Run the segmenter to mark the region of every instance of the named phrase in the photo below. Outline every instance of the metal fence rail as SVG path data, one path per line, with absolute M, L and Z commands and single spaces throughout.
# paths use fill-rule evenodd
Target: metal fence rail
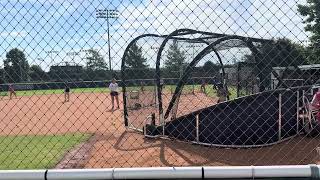
M 147 168 L 119 168 L 97 169 L 83 169 L 61 170 L 19 170 L 15 171 L 5 170 L 0 171 L 0 179 L 13 180 L 17 180 L 22 178 L 26 179 L 41 180 L 73 179 L 84 180 L 91 179 L 95 180 L 104 179 L 175 179 L 179 178 L 188 179 L 229 179 L 234 178 L 238 179 L 271 178 L 319 178 L 319 166 L 315 165 L 303 165 L 298 166 L 246 166 L 238 167 L 240 166 L 226 167 L 169 167 Z

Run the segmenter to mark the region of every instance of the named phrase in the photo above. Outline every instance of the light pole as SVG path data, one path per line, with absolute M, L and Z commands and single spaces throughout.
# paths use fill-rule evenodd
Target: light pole
M 58 54 L 60 52 L 53 50 L 49 51 L 46 51 L 46 53 L 51 57 L 51 61 L 52 59 L 53 61 L 52 54 Z
M 79 52 L 77 52 L 71 51 L 73 52 L 69 52 L 68 51 L 67 56 L 71 56 L 72 58 L 71 62 L 75 64 L 74 65 L 78 64 L 74 61 L 75 56 L 79 55 Z
M 85 60 L 85 67 L 88 68 L 88 61 L 87 57 L 88 59 L 88 54 L 90 51 L 90 49 L 80 49 L 80 52 L 84 52 L 85 53 L 84 58 L 82 55 L 81 59 L 84 60 Z
M 111 61 L 111 53 L 110 48 L 111 50 L 110 43 L 110 33 L 109 31 L 110 27 L 109 27 L 110 25 L 109 18 L 111 19 L 115 19 L 119 17 L 119 11 L 114 9 L 96 9 L 96 16 L 99 20 L 100 17 L 102 19 L 106 19 L 107 23 L 107 27 L 108 41 L 108 52 L 109 64 L 109 68 L 110 72 L 112 70 Z
M 53 57 L 52 56 L 53 54 L 57 54 L 60 52 L 53 50 L 49 51 L 46 51 L 47 55 L 48 54 L 51 59 L 51 64 L 53 61 Z
M 203 44 L 189 44 L 191 45 L 187 45 L 186 48 L 192 48 L 192 59 L 194 59 L 194 58 L 195 50 L 194 52 L 195 49 L 193 48 L 198 47 L 203 47 Z

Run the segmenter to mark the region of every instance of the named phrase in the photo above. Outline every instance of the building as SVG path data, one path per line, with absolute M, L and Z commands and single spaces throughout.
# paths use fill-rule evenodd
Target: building
M 52 81 L 78 81 L 82 79 L 81 77 L 82 77 L 84 70 L 82 66 L 81 65 L 65 63 L 65 65 L 55 65 L 50 67 L 49 76 L 50 77 Z
M 229 85 L 233 85 L 235 86 L 239 83 L 246 81 L 250 81 L 257 78 L 254 77 L 253 68 L 254 67 L 247 66 L 243 66 L 240 68 L 236 67 L 228 67 L 224 68 L 225 76 L 225 78 L 227 82 Z M 221 73 L 222 73 L 221 69 L 220 72 Z
M 317 83 L 320 78 L 320 64 L 313 64 L 311 65 L 301 65 L 297 67 L 290 66 L 288 67 L 273 67 L 273 71 L 278 75 L 276 76 L 282 77 L 283 81 L 285 82 L 287 86 L 292 87 L 296 86 L 311 85 Z M 276 88 L 279 82 L 277 78 L 271 72 L 272 88 Z

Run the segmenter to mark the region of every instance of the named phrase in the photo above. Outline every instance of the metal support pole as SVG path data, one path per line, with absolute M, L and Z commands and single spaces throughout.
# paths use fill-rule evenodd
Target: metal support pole
M 302 97 L 303 103 L 302 101 L 303 105 L 304 106 L 306 102 L 305 101 L 305 97 L 304 99 L 305 95 L 305 90 L 303 90 L 302 93 Z
M 197 114 L 196 117 L 196 142 L 199 143 L 199 114 Z
M 237 97 L 241 96 L 240 95 L 240 77 L 239 73 L 240 69 L 240 63 L 238 63 L 237 66 Z
M 165 134 L 165 123 L 163 113 L 160 114 L 160 119 L 162 126 L 162 135 L 164 138 Z
M 281 109 L 282 101 L 282 95 L 283 94 L 279 93 L 279 101 L 278 99 L 279 103 L 279 109 L 278 124 L 278 140 L 281 140 L 281 134 L 282 120 L 282 109 L 281 111 L 282 107 Z
M 297 105 L 296 109 L 297 107 L 296 118 L 297 122 L 296 131 L 298 135 L 299 132 L 299 105 L 300 107 L 299 102 L 300 100 L 299 95 L 299 91 L 297 91 Z
M 107 21 L 107 27 L 108 41 L 108 51 L 109 65 L 109 70 L 111 71 L 112 70 L 111 61 L 111 55 L 110 48 L 111 50 L 110 41 L 110 33 L 109 28 L 110 30 L 109 19 L 109 10 L 107 10 L 107 13 L 108 15 L 106 19 Z
M 195 95 L 195 82 L 193 76 L 192 79 L 192 94 Z
M 106 19 L 107 23 L 107 27 L 108 41 L 108 48 L 109 64 L 109 70 L 112 71 L 111 58 L 111 53 L 110 49 L 111 51 L 110 36 L 110 25 L 109 18 L 117 18 L 119 16 L 119 12 L 117 10 L 103 9 L 98 9 L 97 8 L 96 13 L 97 18 L 101 18 Z

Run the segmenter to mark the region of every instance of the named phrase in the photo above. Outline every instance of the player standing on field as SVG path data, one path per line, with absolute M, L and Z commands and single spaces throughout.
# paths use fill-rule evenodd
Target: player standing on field
M 218 83 L 216 87 L 217 87 L 217 94 L 218 98 L 219 98 L 217 103 L 219 103 L 227 100 L 227 96 L 231 94 L 227 91 L 227 90 L 222 83 Z
M 206 94 L 206 81 L 204 80 L 202 80 L 201 87 L 200 86 L 200 91 L 205 94 Z
M 118 89 L 118 83 L 117 85 L 116 80 L 117 79 L 113 78 L 111 84 L 110 82 L 109 88 L 111 92 L 110 92 L 112 103 L 112 111 L 114 108 L 114 99 L 116 99 L 117 105 L 117 109 L 119 109 L 119 101 L 118 94 L 119 96 Z
M 9 84 L 8 91 L 9 89 L 9 95 L 10 101 L 12 99 L 12 95 L 15 95 L 13 96 L 17 97 L 16 93 L 14 89 L 13 84 Z
M 70 88 L 66 82 L 65 85 L 64 93 L 65 97 L 65 101 L 63 102 L 69 102 L 70 96 Z

